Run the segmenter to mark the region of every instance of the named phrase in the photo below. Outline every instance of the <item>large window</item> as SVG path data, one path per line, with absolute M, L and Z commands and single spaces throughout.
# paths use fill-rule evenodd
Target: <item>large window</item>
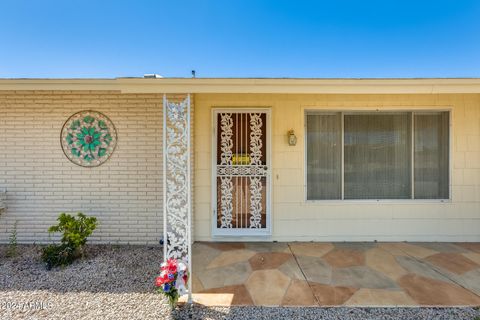
M 307 200 L 364 199 L 449 199 L 449 112 L 377 112 L 373 113 L 309 112 L 306 116 Z

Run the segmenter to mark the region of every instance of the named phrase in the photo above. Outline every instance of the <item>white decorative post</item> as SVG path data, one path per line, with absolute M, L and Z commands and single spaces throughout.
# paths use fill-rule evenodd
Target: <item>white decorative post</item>
M 191 238 L 191 158 L 190 107 L 190 95 L 188 94 L 185 100 L 180 102 L 170 102 L 165 94 L 163 98 L 163 187 L 164 227 L 164 259 L 175 258 L 183 261 L 187 264 L 190 275 L 188 279 L 188 302 L 192 303 L 192 283 L 191 279 L 192 271 L 191 247 L 192 243 Z

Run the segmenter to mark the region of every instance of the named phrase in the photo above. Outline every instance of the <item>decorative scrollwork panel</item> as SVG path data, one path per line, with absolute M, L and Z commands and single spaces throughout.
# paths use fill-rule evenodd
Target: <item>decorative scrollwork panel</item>
M 267 184 L 269 171 L 266 148 L 267 139 L 266 132 L 266 113 L 262 112 L 219 112 L 216 119 L 217 123 L 217 155 L 215 172 L 216 176 L 217 196 L 217 229 L 266 229 L 267 216 Z
M 173 102 L 164 97 L 164 156 L 164 231 L 167 241 L 164 242 L 165 249 L 164 252 L 165 259 L 172 258 L 183 260 L 186 263 L 190 264 L 190 216 L 191 212 L 190 193 L 190 112 L 190 101 L 189 97 L 180 102 Z

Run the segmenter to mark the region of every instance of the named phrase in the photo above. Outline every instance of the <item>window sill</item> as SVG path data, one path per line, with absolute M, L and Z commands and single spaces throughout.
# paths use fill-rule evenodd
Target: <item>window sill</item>
M 357 204 L 389 204 L 387 205 L 396 204 L 420 204 L 418 205 L 425 204 L 434 204 L 438 203 L 445 204 L 451 204 L 453 200 L 449 199 L 380 199 L 376 200 L 370 199 L 361 200 L 360 198 L 355 200 L 305 200 L 305 204 L 317 204 L 334 205 Z

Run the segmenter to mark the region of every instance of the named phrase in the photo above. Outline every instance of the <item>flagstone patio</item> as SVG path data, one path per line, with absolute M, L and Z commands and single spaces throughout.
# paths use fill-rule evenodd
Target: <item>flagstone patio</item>
M 210 305 L 315 306 L 480 306 L 480 243 L 298 243 L 194 243 L 193 250 L 193 297 L 195 303 Z

